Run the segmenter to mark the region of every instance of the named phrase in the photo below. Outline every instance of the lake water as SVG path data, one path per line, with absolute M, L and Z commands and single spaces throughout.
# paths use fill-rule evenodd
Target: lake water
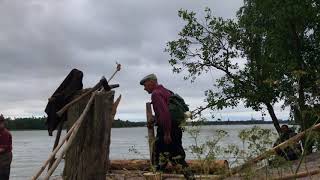
M 28 179 L 37 172 L 51 152 L 55 136 L 49 137 L 47 131 L 12 131 L 13 139 L 13 160 L 11 168 L 11 180 L 23 180 Z M 112 129 L 111 147 L 110 158 L 113 159 L 135 159 L 148 158 L 149 154 L 147 136 L 147 127 L 140 127 L 138 128 L 116 128 Z M 220 145 L 224 146 L 228 144 L 236 144 L 241 147 L 243 145 L 238 137 L 239 130 L 253 127 L 253 125 L 218 125 L 216 126 L 204 126 L 201 128 L 200 139 L 205 140 L 215 135 L 215 130 L 220 129 L 227 131 L 229 135 L 222 140 Z M 185 132 L 184 134 L 183 141 L 184 147 L 188 147 L 194 143 L 189 133 Z M 62 172 L 63 164 L 60 164 L 54 175 L 60 175 Z M 258 125 L 263 128 L 274 129 L 272 125 Z M 187 159 L 192 159 L 192 156 L 187 148 Z M 137 151 L 139 153 L 129 152 L 129 151 L 133 146 Z M 227 159 L 229 157 L 221 157 Z

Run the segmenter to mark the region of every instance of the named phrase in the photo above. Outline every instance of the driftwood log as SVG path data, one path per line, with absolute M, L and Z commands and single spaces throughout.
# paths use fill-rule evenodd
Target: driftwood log
M 106 132 L 108 124 L 110 124 L 106 122 L 111 120 L 111 116 L 114 97 L 114 91 L 102 92 L 96 92 L 96 96 L 93 105 L 84 120 L 72 144 L 65 157 L 65 164 L 63 176 L 64 179 L 73 180 L 88 180 L 92 179 L 97 180 L 105 180 L 106 176 L 106 165 L 105 161 L 107 156 L 106 145 L 107 139 Z M 75 104 L 69 108 L 68 113 L 68 117 L 67 126 L 71 127 L 72 125 L 82 112 L 85 106 L 88 101 L 88 98 L 83 98 Z
M 189 165 L 192 171 L 199 174 L 203 173 L 204 170 L 209 170 L 207 171 L 211 174 L 222 174 L 229 171 L 229 163 L 225 160 L 220 160 L 208 161 L 204 162 L 197 160 L 190 160 L 186 162 L 189 164 Z M 149 160 L 111 160 L 111 165 L 110 169 L 113 170 L 133 170 L 148 171 L 151 169 L 151 165 Z M 166 170 L 167 173 L 173 172 L 182 173 L 182 168 L 179 166 L 168 166 Z

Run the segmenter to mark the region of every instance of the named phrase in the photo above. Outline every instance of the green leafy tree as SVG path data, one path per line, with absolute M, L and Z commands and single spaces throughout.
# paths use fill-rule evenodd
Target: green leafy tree
M 257 111 L 267 108 L 276 129 L 280 131 L 279 123 L 273 107 L 276 102 L 284 102 L 283 107 L 290 107 L 297 121 L 301 124 L 303 130 L 307 127 L 305 121 L 309 111 L 313 111 L 319 101 L 319 51 L 319 3 L 311 0 L 299 1 L 282 1 L 268 0 L 264 1 L 252 0 L 245 0 L 243 6 L 239 9 L 236 20 L 226 19 L 213 16 L 209 8 L 205 9 L 206 14 L 204 19 L 198 20 L 195 13 L 184 10 L 179 10 L 179 16 L 187 23 L 179 34 L 179 38 L 168 43 L 166 50 L 171 56 L 170 62 L 174 72 L 179 73 L 185 70 L 189 73 L 185 78 L 194 81 L 196 77 L 211 70 L 222 72 L 222 76 L 205 92 L 207 106 L 198 108 L 199 113 L 205 109 L 222 109 L 228 107 L 236 107 L 242 100 L 246 107 L 250 107 Z
M 277 88 L 280 93 L 280 99 L 284 100 L 283 107 L 290 107 L 292 117 L 296 122 L 300 124 L 302 130 L 306 129 L 318 122 L 318 117 L 315 115 L 319 113 L 319 81 L 320 77 L 319 72 L 320 68 L 319 49 L 319 32 L 319 13 L 320 15 L 319 1 L 311 0 L 278 1 L 272 0 L 264 1 L 250 0 L 246 0 L 244 6 L 238 11 L 239 24 L 246 29 L 253 29 L 258 28 L 262 30 L 263 38 L 263 49 L 268 58 L 268 63 L 273 64 L 274 74 L 276 76 L 271 78 L 272 82 L 277 82 Z M 255 17 L 254 20 L 249 17 Z
M 186 68 L 189 74 L 184 78 L 194 81 L 196 77 L 211 70 L 216 70 L 223 73 L 222 77 L 217 79 L 215 84 L 213 84 L 214 88 L 208 89 L 205 93 L 207 106 L 198 108 L 198 113 L 206 109 L 222 109 L 228 107 L 236 107 L 240 101 L 245 102 L 245 107 L 250 107 L 257 111 L 266 106 L 277 130 L 280 131 L 278 120 L 274 112 L 273 104 L 277 102 L 279 93 L 275 91 L 274 84 L 269 82 L 270 70 L 273 66 L 267 67 L 267 60 L 262 58 L 261 43 L 258 36 L 253 36 L 249 32 L 242 30 L 238 23 L 232 20 L 225 20 L 212 16 L 211 10 L 207 8 L 204 23 L 200 23 L 193 12 L 189 12 L 186 10 L 179 10 L 179 16 L 187 23 L 179 34 L 180 38 L 177 40 L 169 42 L 166 50 L 170 53 L 171 57 L 170 62 L 173 67 L 173 72 L 180 73 Z

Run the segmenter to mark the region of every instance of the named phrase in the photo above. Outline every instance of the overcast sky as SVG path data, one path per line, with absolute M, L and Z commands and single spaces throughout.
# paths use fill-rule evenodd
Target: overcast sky
M 242 0 L 161 0 L 156 1 L 152 0 L 56 0 L 0 0 L 0 108 L 0 112 L 9 117 L 42 116 L 47 100 L 73 67 L 84 71 L 84 87 L 92 87 L 104 74 L 107 78 L 115 71 L 116 61 L 122 64 L 123 69 L 114 79 L 112 83 L 119 83 L 122 87 L 116 90 L 117 95 L 122 93 L 123 98 L 118 111 L 117 118 L 140 121 L 145 119 L 145 102 L 149 101 L 150 97 L 139 84 L 140 79 L 145 75 L 151 73 L 156 73 L 161 84 L 183 96 L 187 102 L 193 108 L 203 104 L 204 90 L 211 86 L 218 74 L 214 72 L 205 75 L 192 84 L 188 81 L 183 81 L 183 75 L 173 74 L 168 62 L 169 56 L 164 51 L 167 42 L 176 38 L 183 25 L 183 21 L 177 17 L 177 13 L 180 8 L 196 11 L 201 16 L 205 7 L 210 7 L 215 15 L 233 19 L 237 10 L 242 4 Z M 236 120 L 240 119 L 261 118 L 261 113 L 240 107 L 233 109 L 228 109 L 218 112 L 214 112 L 217 118 Z M 276 110 L 279 118 L 287 118 L 287 112 L 281 112 L 277 106 Z

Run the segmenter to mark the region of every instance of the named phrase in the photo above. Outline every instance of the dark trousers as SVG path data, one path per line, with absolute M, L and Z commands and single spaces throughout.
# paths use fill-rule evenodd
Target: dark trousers
M 12 158 L 12 152 L 10 152 L 6 153 L 0 154 L 0 180 L 9 180 L 10 174 L 10 169 Z
M 162 171 L 164 171 L 168 163 L 169 162 L 170 162 L 174 165 L 180 164 L 183 168 L 183 172 L 186 179 L 190 180 L 194 179 L 194 176 L 185 160 L 186 155 L 182 145 L 182 129 L 178 126 L 173 124 L 171 134 L 172 143 L 167 145 L 164 141 L 164 132 L 159 126 L 157 129 L 157 133 L 155 145 L 155 165 L 157 166 L 157 170 Z

